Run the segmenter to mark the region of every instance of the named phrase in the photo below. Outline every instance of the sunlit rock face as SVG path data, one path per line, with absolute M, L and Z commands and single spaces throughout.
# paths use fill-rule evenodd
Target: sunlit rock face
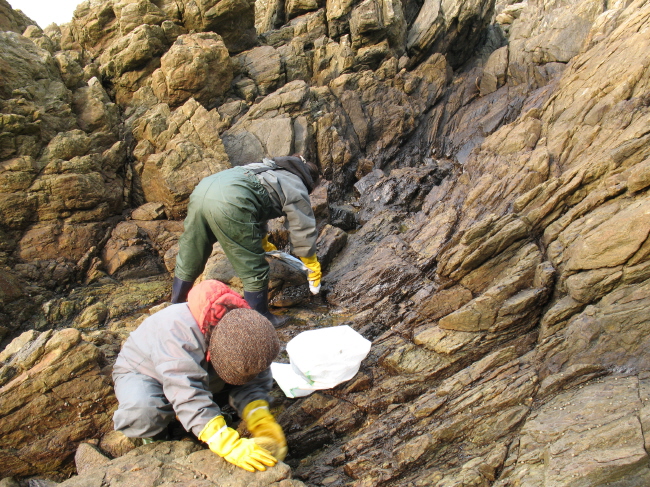
M 410 1 L 244 2 L 85 1 L 70 24 L 42 29 L 0 0 L 0 387 L 1 462 L 15 478 L 37 475 L 70 485 L 185 483 L 192 485 L 250 484 L 250 477 L 215 456 L 194 439 L 141 447 L 111 431 L 111 411 L 116 406 L 109 371 L 124 339 L 144 318 L 167 304 L 189 194 L 203 176 L 268 157 L 300 153 L 320 166 L 324 178 L 311 196 L 319 234 L 317 254 L 325 272 L 320 296 L 310 296 L 304 275 L 271 262 L 271 306 L 292 319 L 278 334 L 283 343 L 310 328 L 347 324 L 373 342 L 357 376 L 338 387 L 291 401 L 275 388 L 273 410 L 286 433 L 290 451 L 285 463 L 255 477 L 276 486 L 502 486 L 647 485 L 649 478 L 646 447 L 650 269 L 650 153 L 649 122 L 650 8 L 644 0 L 602 2 Z M 217 243 L 201 278 L 217 278 L 241 292 L 241 282 Z M 289 235 L 281 220 L 269 224 L 270 241 L 289 251 Z

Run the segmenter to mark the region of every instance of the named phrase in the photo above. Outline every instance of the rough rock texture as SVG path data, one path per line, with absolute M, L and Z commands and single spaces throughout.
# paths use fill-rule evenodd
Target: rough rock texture
M 30 25 L 35 25 L 35 22 L 30 19 L 20 11 L 13 10 L 6 0 L 2 0 L 0 3 L 0 31 L 12 31 L 20 34 Z
M 3 439 L 0 455 L 4 475 L 24 476 L 36 473 L 53 474 L 66 465 L 81 440 L 96 438 L 112 429 L 112 413 L 117 404 L 113 393 L 110 378 L 101 373 L 103 357 L 98 348 L 82 340 L 79 330 L 65 329 L 57 332 L 26 332 L 10 344 L 0 355 L 0 361 L 4 364 L 0 370 L 0 429 Z
M 125 487 L 151 487 L 161 485 L 183 484 L 192 487 L 236 487 L 240 486 L 263 487 L 305 487 L 304 483 L 291 479 L 291 469 L 286 465 L 281 463 L 263 472 L 250 473 L 233 466 L 210 451 L 190 441 L 166 442 L 142 446 L 112 461 L 87 445 L 82 445 L 77 454 L 76 462 L 80 475 L 56 485 L 68 487 L 99 487 L 106 485 Z
M 232 80 L 232 75 L 228 51 L 220 36 L 210 33 L 201 33 L 179 36 L 171 47 L 161 58 L 161 67 L 152 74 L 153 91 L 160 100 L 174 107 L 180 105 L 191 97 L 203 105 L 210 106 L 227 91 Z
M 231 166 L 216 129 L 222 124 L 222 119 L 216 109 L 208 111 L 200 104 L 192 98 L 172 112 L 166 103 L 156 104 L 135 121 L 133 127 L 133 134 L 137 144 L 132 151 L 137 162 L 134 166 L 135 175 L 142 192 L 141 197 L 143 201 L 162 203 L 171 217 L 179 217 L 184 215 L 191 192 L 202 178 Z
M 292 321 L 277 332 L 284 343 L 303 330 L 347 323 L 374 343 L 357 377 L 335 388 L 292 401 L 274 389 L 274 409 L 287 434 L 292 475 L 313 486 L 635 486 L 648 484 L 648 311 L 650 291 L 650 139 L 648 135 L 650 70 L 650 3 L 644 0 L 484 1 L 413 0 L 182 2 L 136 0 L 88 1 L 79 6 L 70 25 L 39 29 L 0 0 L 0 332 L 3 405 L 27 402 L 18 383 L 49 388 L 48 356 L 28 358 L 60 335 L 71 338 L 57 350 L 85 350 L 86 371 L 105 393 L 82 420 L 56 416 L 57 426 L 46 431 L 32 407 L 33 433 L 16 429 L 27 406 L 0 414 L 12 442 L 11 475 L 45 474 L 59 481 L 71 471 L 73 449 L 81 440 L 93 443 L 80 448 L 77 484 L 179 483 L 213 486 L 217 467 L 229 469 L 189 441 L 129 451 L 134 445 L 108 432 L 107 414 L 114 405 L 107 376 L 122 341 L 146 316 L 166 305 L 188 196 L 202 176 L 269 156 L 300 153 L 319 164 L 326 180 L 311 196 L 319 230 L 318 255 L 326 271 L 320 296 L 309 295 L 304 277 L 272 261 L 271 304 Z M 239 290 L 241 285 L 217 244 L 202 278 L 218 278 Z M 280 221 L 270 226 L 271 242 L 287 250 L 288 236 Z M 298 485 L 284 474 L 269 483 Z M 76 375 L 54 387 L 74 389 Z M 232 483 L 247 486 L 248 478 L 232 475 Z M 27 459 L 38 446 L 38 463 Z

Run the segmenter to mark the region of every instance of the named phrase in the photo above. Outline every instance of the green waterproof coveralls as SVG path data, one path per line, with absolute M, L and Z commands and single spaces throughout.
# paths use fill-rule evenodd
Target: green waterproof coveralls
M 307 189 L 298 176 L 279 168 L 270 160 L 263 162 L 232 168 L 204 178 L 197 186 L 190 197 L 187 216 L 184 223 L 184 232 L 179 241 L 179 251 L 176 261 L 175 276 L 184 281 L 193 282 L 201 273 L 212 251 L 213 244 L 218 241 L 243 284 L 244 290 L 253 292 L 266 290 L 269 279 L 269 267 L 262 245 L 267 220 L 286 215 L 293 252 L 301 258 L 315 254 L 316 224 Z

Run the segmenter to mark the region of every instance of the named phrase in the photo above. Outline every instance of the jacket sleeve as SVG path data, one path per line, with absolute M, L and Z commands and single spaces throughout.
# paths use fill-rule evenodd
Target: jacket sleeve
M 192 282 L 202 273 L 207 262 L 211 254 L 213 245 L 217 241 L 203 215 L 202 207 L 203 197 L 203 191 L 198 195 L 196 190 L 191 195 L 188 207 L 188 213 L 184 223 L 184 231 L 179 240 L 179 250 L 176 259 L 175 276 L 182 280 Z
M 317 238 L 316 221 L 311 205 L 309 194 L 301 181 L 299 187 L 283 188 L 286 198 L 283 205 L 283 212 L 286 216 L 286 226 L 289 231 L 292 250 L 294 254 L 300 257 L 308 257 L 314 255 L 316 251 L 316 242 Z
M 269 368 L 257 375 L 254 379 L 243 385 L 235 387 L 230 394 L 230 405 L 237 410 L 238 413 L 241 417 L 245 407 L 251 402 L 257 400 L 263 400 L 270 402 L 269 393 L 273 386 L 273 379 L 271 369 Z
M 191 431 L 198 436 L 201 431 L 210 420 L 222 412 L 214 402 L 208 387 L 208 371 L 201 365 L 205 358 L 205 340 L 198 327 L 170 326 L 157 330 L 158 336 L 152 349 L 152 357 L 157 375 L 161 379 L 164 393 L 172 405 L 179 420 L 186 430 Z

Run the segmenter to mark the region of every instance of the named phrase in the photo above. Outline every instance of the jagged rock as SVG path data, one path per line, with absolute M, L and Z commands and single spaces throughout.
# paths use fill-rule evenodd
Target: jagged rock
M 139 177 L 145 200 L 164 203 L 169 216 L 177 218 L 184 215 L 190 194 L 201 179 L 229 167 L 229 162 L 219 136 L 214 127 L 219 125 L 222 119 L 216 110 L 208 111 L 192 98 L 172 113 L 166 104 L 155 105 L 136 121 L 134 128 L 134 135 L 138 143 L 133 152 L 138 162 L 135 168 Z
M 106 225 L 101 223 L 77 224 L 73 223 L 67 224 L 56 223 L 48 223 L 36 224 L 26 231 L 18 246 L 18 254 L 24 261 L 55 260 L 63 255 L 74 261 L 81 259 L 90 246 L 98 242 L 103 238 L 106 231 Z M 93 198 L 93 193 L 86 193 Z
M 298 16 L 308 12 L 317 10 L 319 7 L 318 2 L 311 0 L 292 0 L 286 4 L 285 9 L 287 19 L 291 19 Z
M 565 63 L 579 53 L 585 40 L 589 34 L 593 24 L 605 8 L 600 2 L 584 0 L 567 5 L 554 4 L 550 1 L 545 8 L 538 11 L 530 8 L 530 4 L 523 8 L 516 19 L 513 19 L 510 31 L 510 44 L 509 75 L 515 83 L 535 83 L 537 77 L 543 76 L 543 69 L 537 68 L 549 63 L 559 62 Z
M 317 243 L 317 253 L 318 259 L 321 264 L 322 269 L 327 269 L 331 263 L 347 243 L 348 235 L 347 233 L 339 228 L 329 225 L 325 225 L 319 235 Z
M 158 303 L 168 300 L 171 289 L 171 280 L 166 276 L 157 276 L 146 279 L 126 279 L 119 281 L 103 277 L 85 287 L 78 288 L 63 298 L 54 298 L 42 303 L 40 312 L 44 315 L 43 319 L 51 326 L 56 325 L 72 324 L 80 321 L 84 312 L 87 308 L 91 317 L 99 316 L 94 312 L 104 308 L 108 310 L 106 326 L 110 328 L 116 320 L 121 327 L 127 329 L 132 326 L 130 322 L 126 324 L 118 321 L 137 310 L 149 308 Z M 119 343 L 118 348 L 114 355 L 119 351 Z
M 368 221 L 374 216 L 387 209 L 402 209 L 413 212 L 418 210 L 421 206 L 424 198 L 434 185 L 439 185 L 445 173 L 441 174 L 437 167 L 425 167 L 417 170 L 407 169 L 399 169 L 392 171 L 388 176 L 384 176 L 383 172 L 379 170 L 374 171 L 355 184 L 355 189 L 359 195 L 359 202 L 363 209 L 358 213 L 358 221 L 362 224 Z
M 73 322 L 73 327 L 79 329 L 86 329 L 101 326 L 109 315 L 109 311 L 105 304 L 100 302 L 90 306 L 82 311 Z
M 77 445 L 82 439 L 96 437 L 112 429 L 112 411 L 116 405 L 109 378 L 100 373 L 101 354 L 96 347 L 81 340 L 78 330 L 66 329 L 55 333 L 51 331 L 41 333 L 27 332 L 3 351 L 0 360 L 15 371 L 15 376 L 1 386 L 0 427 L 4 438 L 0 454 L 5 474 L 24 476 L 37 473 L 55 473 L 65 465 L 65 459 L 76 450 Z
M 113 431 L 103 435 L 99 445 L 101 451 L 105 452 L 113 458 L 119 457 L 129 452 L 138 446 L 138 440 L 126 437 L 123 433 L 117 431 Z M 137 328 L 137 325 L 133 325 L 133 329 Z
M 3 487 L 20 487 L 20 485 L 14 478 L 10 477 L 7 477 L 0 480 L 0 486 Z
M 233 58 L 233 62 L 238 64 L 239 71 L 253 80 L 260 95 L 265 96 L 285 84 L 285 79 L 282 67 L 280 54 L 277 50 L 270 46 L 261 46 L 248 51 L 244 52 Z
M 82 475 L 94 469 L 99 468 L 107 464 L 111 459 L 99 451 L 99 449 L 88 443 L 81 443 L 77 449 L 75 456 L 75 463 L 78 475 Z
M 331 91 L 319 94 L 330 103 L 330 113 L 317 121 L 316 138 L 318 145 L 318 154 L 324 173 L 340 188 L 343 175 L 355 161 L 352 154 L 362 150 L 377 169 L 384 167 L 396 149 L 394 142 L 397 138 L 405 137 L 415 129 L 418 117 L 435 103 L 449 80 L 450 70 L 443 57 L 434 55 L 413 72 L 402 71 L 388 80 L 369 71 L 351 75 L 343 75 L 329 83 Z
M 275 92 L 268 96 L 245 115 L 232 127 L 223 134 L 222 140 L 230 161 L 234 165 L 240 165 L 258 161 L 267 156 L 273 157 L 293 154 L 292 147 L 302 146 L 309 147 L 311 142 L 305 118 L 301 116 L 310 93 L 307 84 L 303 81 L 298 80 L 287 84 Z
M 69 26 L 23 29 L 20 19 L 0 0 L 1 24 L 19 32 L 0 32 L 0 137 L 0 313 L 9 339 L 26 329 L 33 330 L 9 348 L 0 375 L 4 389 L 39 366 L 40 349 L 52 336 L 35 331 L 72 326 L 83 328 L 85 343 L 103 357 L 92 366 L 108 372 L 122 340 L 150 313 L 167 304 L 178 238 L 189 193 L 204 175 L 269 156 L 299 152 L 319 164 L 328 182 L 313 193 L 320 237 L 318 252 L 325 271 L 321 296 L 308 296 L 303 276 L 272 264 L 272 303 L 288 307 L 292 323 L 278 332 L 284 343 L 302 329 L 348 323 L 374 343 L 358 375 L 347 384 L 292 401 L 274 389 L 274 407 L 290 441 L 288 462 L 300 478 L 316 486 L 457 485 L 573 485 L 573 474 L 596 484 L 644 485 L 649 481 L 644 443 L 648 280 L 650 276 L 647 210 L 650 183 L 647 80 L 650 8 L 644 0 L 598 3 L 591 0 L 513 3 L 508 0 L 464 2 L 258 2 L 258 44 L 254 44 L 252 2 L 181 2 L 132 0 L 83 3 Z M 181 444 L 173 453 L 139 449 L 70 481 L 86 485 L 146 482 L 214 484 L 194 462 L 200 453 L 213 469 L 215 456 Z M 185 39 L 218 38 L 224 65 L 212 69 L 226 76 L 217 87 L 192 64 L 179 81 L 191 85 L 196 97 L 173 101 L 165 66 Z M 135 444 L 118 436 L 81 433 L 71 443 L 88 440 L 113 456 L 126 453 Z M 204 275 L 216 276 L 241 291 L 240 284 L 217 246 Z M 42 462 L 41 474 L 68 475 L 71 450 L 60 447 L 57 460 Z M 285 250 L 289 240 L 279 221 L 270 227 L 271 240 Z M 124 277 L 155 270 L 161 274 L 131 280 Z M 604 400 L 613 391 L 626 405 Z M 46 451 L 37 437 L 28 444 Z M 52 434 L 69 434 L 65 425 Z M 237 62 L 225 67 L 230 53 Z
M 19 10 L 13 10 L 6 0 L 0 0 L 0 31 L 11 31 L 21 35 L 28 25 L 35 25 L 36 23 Z
M 171 47 L 162 57 L 160 63 L 160 69 L 153 72 L 152 77 L 152 84 L 154 92 L 159 99 L 172 107 L 177 107 L 192 97 L 205 106 L 211 108 L 214 104 L 227 90 L 232 80 L 232 72 L 228 50 L 219 35 L 212 33 L 199 33 L 179 36 Z
M 44 34 L 43 30 L 39 27 L 35 25 L 29 25 L 22 33 L 23 37 L 30 39 L 35 44 L 42 49 L 54 54 L 55 50 L 55 45 L 48 36 Z
M 117 39 L 103 51 L 99 59 L 102 75 L 108 77 L 118 77 L 128 71 L 132 71 L 147 64 L 153 58 L 162 54 L 167 47 L 166 43 L 167 39 L 161 27 L 155 25 L 153 26 L 145 24 L 139 26 L 131 32 Z
M 143 205 L 135 209 L 131 215 L 131 218 L 134 220 L 146 221 L 163 219 L 166 215 L 165 209 L 162 203 L 155 202 L 151 202 Z
M 604 485 L 616 482 L 645 484 L 650 478 L 650 471 L 647 466 L 644 433 L 648 394 L 648 379 L 640 380 L 635 377 L 609 377 L 581 386 L 577 389 L 563 393 L 547 403 L 527 419 L 522 429 L 519 447 L 512 452 L 506 477 L 495 484 L 500 487 L 519 485 L 539 486 L 550 483 L 559 486 L 575 485 L 577 479 L 590 485 Z
M 0 141 L 0 153 L 3 159 L 16 155 L 20 156 L 29 155 L 37 157 L 42 146 L 41 138 L 46 143 L 58 132 L 74 128 L 74 117 L 70 114 L 69 101 L 70 92 L 65 88 L 53 58 L 49 52 L 38 47 L 30 40 L 12 32 L 0 32 L 0 42 L 3 46 L 0 56 L 3 67 L 1 71 L 3 82 L 0 86 L 0 97 L 3 101 L 2 131 L 7 134 Z
M 250 473 L 227 462 L 208 450 L 190 441 L 156 443 L 140 447 L 121 457 L 100 465 L 84 462 L 79 475 L 59 484 L 65 487 L 83 486 L 90 487 L 99 487 L 106 481 L 112 485 L 125 487 L 134 486 L 148 487 L 165 483 L 182 483 L 189 486 L 206 486 L 234 487 L 241 485 L 248 485 L 254 487 L 304 487 L 302 482 L 291 479 L 291 469 L 286 465 L 281 463 L 263 472 Z M 92 447 L 82 445 L 85 451 Z
M 239 1 L 233 0 L 221 0 L 214 2 L 210 1 L 205 5 L 201 5 L 199 9 L 206 9 L 201 14 L 202 25 L 200 30 L 213 31 L 222 37 L 230 52 L 237 53 L 254 47 L 257 37 L 255 30 L 255 2 L 250 0 Z M 191 30 L 193 25 L 186 23 L 186 27 Z M 188 7 L 193 8 L 193 3 L 188 3 Z
M 212 0 L 198 4 L 191 2 L 176 2 L 166 1 L 154 3 L 144 0 L 137 1 L 115 0 L 99 4 L 88 1 L 81 3 L 75 11 L 72 27 L 75 36 L 83 48 L 95 53 L 102 53 L 117 38 L 128 35 L 135 30 L 144 26 L 159 26 L 168 31 L 177 29 L 170 24 L 176 24 L 185 31 L 214 31 L 223 37 L 229 49 L 234 52 L 239 52 L 252 47 L 255 41 L 254 20 L 254 2 L 233 2 Z
M 111 275 L 121 278 L 139 278 L 159 274 L 164 272 L 163 257 L 170 248 L 175 245 L 183 230 L 182 222 L 174 221 L 143 221 L 136 220 L 128 222 L 122 222 L 116 226 L 102 253 L 102 258 L 107 271 Z
M 158 6 L 146 0 L 143 1 L 131 2 L 120 0 L 113 2 L 113 10 L 120 26 L 120 34 L 125 35 L 134 30 L 139 26 L 143 24 L 155 25 L 159 25 L 166 20 L 165 11 Z M 167 2 L 161 2 L 163 5 Z
M 417 17 L 408 31 L 406 44 L 412 59 L 421 59 L 428 56 L 432 53 L 450 51 L 450 64 L 455 67 L 460 66 L 472 54 L 471 50 L 478 41 L 480 34 L 491 18 L 494 12 L 494 0 L 481 0 L 465 2 L 454 2 L 446 0 L 426 0 L 422 6 Z
M 80 52 L 67 50 L 54 53 L 54 58 L 58 66 L 62 78 L 67 88 L 72 90 L 76 88 L 80 88 L 83 84 L 85 74 L 83 67 L 84 65 L 82 56 Z
M 117 131 L 119 124 L 119 117 L 117 105 L 111 102 L 110 99 L 97 78 L 93 77 L 88 82 L 86 87 L 81 87 L 74 92 L 72 107 L 77 117 L 78 126 L 84 131 L 88 133 L 101 131 L 109 133 Z
M 644 354 L 638 354 L 638 347 L 643 347 L 648 321 L 643 312 L 647 299 L 644 294 L 647 293 L 649 284 L 646 278 L 644 282 L 623 286 L 605 296 L 595 305 L 590 305 L 581 312 L 573 315 L 553 336 L 548 338 L 542 349 L 547 355 L 544 366 L 544 374 L 560 372 L 571 366 L 594 363 L 611 368 L 622 368 L 632 371 L 646 370 Z M 624 326 L 626 330 L 626 342 L 619 342 L 612 327 Z M 565 343 L 557 342 L 570 333 L 576 338 Z M 630 300 L 623 300 L 623 296 L 629 296 Z
M 398 56 L 404 53 L 406 46 L 406 23 L 401 3 L 390 0 L 384 0 L 380 2 L 365 0 L 352 8 L 350 15 L 350 33 L 352 37 L 352 45 L 356 49 L 374 44 L 378 44 L 386 38 Z

